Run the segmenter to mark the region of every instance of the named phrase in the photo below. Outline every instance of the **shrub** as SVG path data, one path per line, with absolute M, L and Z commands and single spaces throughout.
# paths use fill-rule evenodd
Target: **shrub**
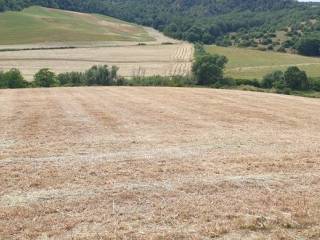
M 310 84 L 312 89 L 316 91 L 320 91 L 320 78 L 316 79 L 310 79 Z
M 0 88 L 24 88 L 28 86 L 28 82 L 24 80 L 24 79 L 21 73 L 18 69 L 12 69 L 6 72 L 0 72 Z
M 290 88 L 286 87 L 285 87 L 281 89 L 278 89 L 280 88 L 275 89 L 275 93 L 289 95 L 291 95 L 292 91 Z
M 261 82 L 261 87 L 266 88 L 273 88 L 271 87 L 280 88 L 278 87 L 282 84 L 284 84 L 284 73 L 281 71 L 275 71 L 271 73 L 264 76 Z
M 263 89 L 250 85 L 241 85 L 236 89 L 247 91 L 263 92 Z
M 169 86 L 174 87 L 191 86 L 196 84 L 196 83 L 192 77 L 188 76 L 175 76 L 171 77 L 157 76 L 151 76 L 149 77 L 135 77 L 128 81 L 127 84 L 131 86 Z
M 197 84 L 202 85 L 207 85 L 214 84 L 218 81 L 223 79 L 223 72 L 226 64 L 228 60 L 225 56 L 206 54 L 198 56 L 193 64 L 192 69 L 193 74 L 197 82 Z
M 316 38 L 304 38 L 298 41 L 295 47 L 297 49 L 298 53 L 303 55 L 310 56 L 320 56 L 320 39 L 315 37 Z
M 118 69 L 116 66 L 112 66 L 111 71 L 106 64 L 103 66 L 94 66 L 85 72 L 85 84 L 89 86 L 96 85 L 100 85 L 104 86 L 113 85 L 117 80 L 117 75 Z
M 286 87 L 283 89 L 283 93 L 287 95 L 290 95 L 291 93 L 291 89 Z
M 310 86 L 306 72 L 299 69 L 299 68 L 295 66 L 293 67 L 289 67 L 284 74 L 284 77 L 285 85 L 290 88 L 296 90 L 307 90 Z
M 282 47 L 286 49 L 286 48 L 290 48 L 294 46 L 295 44 L 295 43 L 292 39 L 288 39 L 290 40 L 287 40 L 282 43 Z
M 197 43 L 194 45 L 195 51 L 195 57 L 203 56 L 203 55 L 207 54 L 204 48 L 203 44 Z
M 218 87 L 229 86 L 236 86 L 236 81 L 232 78 L 223 78 L 221 79 L 215 83 L 215 87 L 220 88 Z
M 251 86 L 259 88 L 260 86 L 260 82 L 258 80 L 254 79 L 253 80 L 249 79 L 236 79 L 235 82 L 237 86 L 245 85 L 247 86 Z
M 282 90 L 286 88 L 287 88 L 287 86 L 284 80 L 283 81 L 279 80 L 281 81 L 275 81 L 273 84 L 273 88 L 280 90 Z
M 35 86 L 40 87 L 52 87 L 57 86 L 59 85 L 57 80 L 56 75 L 47 68 L 45 68 L 40 70 L 35 74 L 34 78 L 34 82 Z
M 128 80 L 123 77 L 117 77 L 117 81 L 116 81 L 115 85 L 120 86 L 125 86 L 129 85 L 129 84 Z
M 62 73 L 57 76 L 58 82 L 59 80 L 60 85 L 65 86 L 83 86 L 85 82 L 85 77 L 83 73 L 79 72 L 72 72 L 68 73 Z

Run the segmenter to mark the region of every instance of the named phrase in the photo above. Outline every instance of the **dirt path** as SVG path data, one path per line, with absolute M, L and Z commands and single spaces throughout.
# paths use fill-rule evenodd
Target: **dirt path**
M 162 33 L 155 29 L 150 27 L 144 27 L 145 31 L 153 38 L 154 38 L 156 43 L 180 43 L 183 42 L 166 36 Z
M 320 185 L 320 101 L 315 99 L 259 93 L 208 89 L 176 88 L 141 88 L 92 87 L 84 88 L 29 89 L 17 90 L 0 90 L 0 239 L 211 239 L 316 239 L 320 237 L 319 213 Z

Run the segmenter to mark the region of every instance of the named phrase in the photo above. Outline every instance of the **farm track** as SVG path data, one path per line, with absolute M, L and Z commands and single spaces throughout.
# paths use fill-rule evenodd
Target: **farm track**
M 319 219 L 320 179 L 320 101 L 315 99 L 251 92 L 187 88 L 167 88 L 91 87 L 87 88 L 71 88 L 0 90 L 0 188 L 0 239 L 205 239 L 210 238 L 221 239 L 319 239 L 320 233 Z M 177 67 L 180 72 L 184 67 Z

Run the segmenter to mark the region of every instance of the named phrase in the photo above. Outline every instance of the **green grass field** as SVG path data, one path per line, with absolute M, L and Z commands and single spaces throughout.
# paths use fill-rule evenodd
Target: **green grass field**
M 153 40 L 143 28 L 139 26 L 118 20 L 113 18 L 100 15 L 78 13 L 40 7 L 31 7 L 19 12 L 13 12 L 11 11 L 0 14 L 0 45 L 24 44 L 35 43 L 58 42 L 75 42 L 98 41 L 148 41 Z
M 260 80 L 266 74 L 271 72 L 275 70 L 284 70 L 290 66 L 297 66 L 301 69 L 305 70 L 310 77 L 320 77 L 320 58 L 306 57 L 298 55 L 282 53 L 272 52 L 265 52 L 256 50 L 252 50 L 240 48 L 227 47 L 222 47 L 211 45 L 206 47 L 206 51 L 217 54 L 225 55 L 229 60 L 226 70 L 226 76 L 235 77 L 233 78 L 251 79 L 255 78 Z

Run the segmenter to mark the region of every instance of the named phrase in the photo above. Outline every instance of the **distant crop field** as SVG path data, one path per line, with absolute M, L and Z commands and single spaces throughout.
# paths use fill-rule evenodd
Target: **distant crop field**
M 0 70 L 8 70 L 12 68 L 18 68 L 27 80 L 32 81 L 35 73 L 42 68 L 48 68 L 56 73 L 75 71 L 84 71 L 95 65 L 117 65 L 120 69 L 119 74 L 126 77 L 160 75 L 164 76 L 179 75 L 186 75 L 190 73 L 194 53 L 193 45 L 166 37 L 161 33 L 151 28 L 139 26 L 106 16 L 88 14 L 37 7 L 31 7 L 19 12 L 6 12 L 0 14 Z
M 125 77 L 163 75 L 161 76 L 184 75 L 190 74 L 194 51 L 193 45 L 172 39 L 153 29 L 132 24 L 106 16 L 88 14 L 37 7 L 31 7 L 19 12 L 6 12 L 0 14 L 0 70 L 7 70 L 17 67 L 28 81 L 32 81 L 34 74 L 42 68 L 48 68 L 56 73 L 75 71 L 84 71 L 95 65 L 115 65 L 120 68 L 119 74 Z
M 320 101 L 315 99 L 244 91 L 186 88 L 118 87 L 86 87 L 80 88 L 68 88 L 0 90 L 0 239 L 142 239 L 210 239 L 225 240 L 238 239 L 253 240 L 260 239 L 285 240 L 303 239 L 318 240 L 320 236 L 320 123 Z
M 0 13 L 0 45 L 26 44 L 39 43 L 62 42 L 76 42 L 97 41 L 148 41 L 153 40 L 142 27 L 112 18 L 100 15 L 80 13 L 39 7 L 31 7 L 19 12 L 10 12 Z
M 264 75 L 271 72 L 275 70 L 284 70 L 290 66 L 297 66 L 301 69 L 305 70 L 309 76 L 314 77 L 320 77 L 320 58 L 306 57 L 297 55 L 282 53 L 270 52 L 266 52 L 241 48 L 225 47 L 221 47 L 212 45 L 210 46 L 206 46 L 206 50 L 211 53 L 214 53 L 224 55 L 228 57 L 229 61 L 226 68 L 226 75 L 236 78 L 252 79 L 254 78 L 258 79 L 262 79 Z
M 17 68 L 22 71 L 25 78 L 30 81 L 33 80 L 33 75 L 42 68 L 49 68 L 56 73 L 75 71 L 84 71 L 95 65 L 117 65 L 120 69 L 119 74 L 126 77 L 139 76 L 147 76 L 160 75 L 164 76 L 181 75 L 186 75 L 190 73 L 193 56 L 193 45 L 186 43 L 178 43 L 180 44 L 164 45 L 130 46 L 120 46 L 81 48 L 71 49 L 39 50 L 12 51 L 0 52 L 0 69 L 6 70 L 12 68 Z

